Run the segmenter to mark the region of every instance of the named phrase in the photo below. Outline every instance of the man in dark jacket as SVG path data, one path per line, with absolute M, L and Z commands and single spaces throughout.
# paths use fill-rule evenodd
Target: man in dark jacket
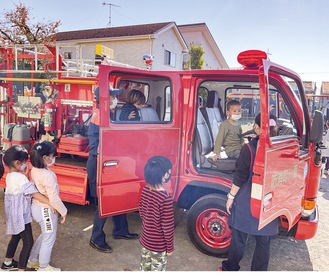
M 88 127 L 89 149 L 89 156 L 87 162 L 87 170 L 90 194 L 94 199 L 96 205 L 98 205 L 98 201 L 96 189 L 97 161 L 98 150 L 99 140 L 99 111 L 98 107 L 94 111 Z M 112 248 L 106 243 L 106 236 L 103 230 L 103 228 L 107 218 L 99 218 L 98 208 L 97 207 L 94 217 L 92 235 L 90 241 L 90 245 L 94 248 L 102 252 L 107 253 L 112 253 Z M 114 226 L 113 231 L 113 239 L 138 239 L 138 234 L 129 233 L 128 228 L 128 224 L 126 214 L 121 215 L 113 216 L 113 222 Z M 114 100 L 116 95 L 119 95 L 122 91 L 122 89 L 110 89 L 110 108 L 113 110 L 115 107 Z M 95 89 L 94 93 L 96 100 L 98 106 L 99 102 L 99 88 Z M 112 111 L 111 114 L 112 117 Z

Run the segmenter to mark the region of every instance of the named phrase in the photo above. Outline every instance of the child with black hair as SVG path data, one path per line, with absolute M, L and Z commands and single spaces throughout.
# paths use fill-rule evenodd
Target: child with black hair
M 6 186 L 4 203 L 6 218 L 7 234 L 12 235 L 8 245 L 4 261 L 1 266 L 1 270 L 17 270 L 24 271 L 26 268 L 28 260 L 33 244 L 33 238 L 31 224 L 32 219 L 31 208 L 32 197 L 44 203 L 49 204 L 49 200 L 39 192 L 33 182 L 30 182 L 28 178 L 28 165 L 27 167 L 28 154 L 25 148 L 18 145 L 14 145 L 6 150 L 3 157 L 0 154 L 0 178 L 4 175 L 4 169 L 2 160 L 9 170 L 6 176 Z M 22 238 L 23 244 L 18 262 L 13 259 L 18 245 Z
M 144 175 L 146 184 L 141 193 L 139 208 L 139 213 L 142 220 L 142 232 L 140 238 L 140 242 L 142 246 L 140 271 L 165 271 L 167 260 L 167 256 L 172 256 L 174 249 L 174 223 L 173 200 L 171 196 L 165 191 L 164 184 L 170 180 L 172 164 L 169 159 L 163 156 L 154 156 L 148 160 L 144 168 Z
M 58 216 L 57 211 L 61 216 L 61 223 L 65 222 L 67 214 L 67 209 L 59 196 L 59 189 L 55 173 L 48 168 L 53 165 L 57 154 L 57 150 L 54 144 L 47 141 L 35 143 L 30 152 L 30 161 L 33 167 L 31 171 L 31 176 L 33 181 L 41 194 L 46 195 L 49 199 L 50 204 L 45 204 L 36 199 L 33 199 L 32 206 L 32 215 L 34 220 L 40 225 L 41 233 L 33 246 L 28 264 L 29 269 L 30 268 L 38 269 L 38 271 L 60 271 L 61 269 L 49 265 L 52 251 L 56 239 L 58 220 Z M 49 211 L 52 206 L 57 212 L 53 213 Z
M 227 119 L 221 123 L 219 129 L 215 142 L 213 152 L 216 154 L 211 157 L 213 161 L 215 161 L 229 157 L 230 158 L 238 158 L 242 147 L 244 144 L 244 138 L 240 135 L 242 135 L 242 128 L 237 122 L 241 117 L 241 105 L 239 101 L 235 100 L 229 100 L 226 106 L 226 111 Z M 222 152 L 222 146 L 226 150 Z

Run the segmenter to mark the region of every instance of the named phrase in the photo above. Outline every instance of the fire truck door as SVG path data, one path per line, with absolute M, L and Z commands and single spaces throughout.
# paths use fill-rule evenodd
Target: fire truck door
M 290 103 L 290 108 L 294 107 L 292 115 L 296 129 L 300 128 L 296 133 L 288 135 L 283 135 L 269 138 L 269 134 L 263 135 L 269 132 L 266 120 L 269 121 L 268 116 L 268 100 L 264 101 L 261 106 L 261 132 L 253 170 L 254 174 L 252 180 L 251 207 L 252 215 L 259 218 L 259 229 L 263 227 L 276 218 L 282 216 L 286 217 L 289 228 L 297 221 L 302 210 L 301 203 L 304 194 L 305 184 L 305 179 L 308 169 L 308 162 L 309 155 L 300 149 L 300 145 L 301 137 L 298 137 L 302 131 L 303 125 L 303 104 L 299 102 L 298 97 L 293 97 L 289 89 L 290 96 L 300 104 L 294 104 Z M 269 87 L 268 83 L 270 66 L 265 64 L 260 73 L 260 85 L 266 95 L 269 95 Z M 285 70 L 276 66 L 276 70 Z
M 166 189 L 172 196 L 173 194 L 175 181 L 179 146 L 179 129 L 176 127 L 170 127 L 170 125 L 156 124 L 148 125 L 144 124 L 128 124 L 119 129 L 101 128 L 100 137 L 100 152 L 98 170 L 98 180 L 99 209 L 101 216 L 105 217 L 110 216 L 137 211 L 141 192 L 144 185 L 144 167 L 148 159 L 155 155 L 162 155 L 168 157 L 171 161 L 173 165 L 171 181 L 166 184 L 170 185 Z

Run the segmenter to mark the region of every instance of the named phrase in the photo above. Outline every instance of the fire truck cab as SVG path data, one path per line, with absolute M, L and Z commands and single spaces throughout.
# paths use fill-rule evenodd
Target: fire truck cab
M 58 92 L 57 98 L 53 98 L 48 105 L 40 103 L 41 115 L 37 118 L 30 117 L 19 121 L 21 127 L 28 121 L 34 121 L 33 139 L 23 142 L 30 145 L 40 138 L 50 139 L 57 145 L 59 154 L 52 169 L 57 174 L 62 200 L 86 205 L 88 187 L 86 171 L 87 149 L 86 127 L 94 104 L 92 90 L 99 85 L 100 105 L 100 139 L 97 178 L 97 190 L 99 198 L 99 213 L 104 217 L 138 211 L 139 196 L 145 183 L 143 173 L 145 163 L 153 155 L 163 155 L 169 158 L 173 164 L 171 180 L 166 184 L 166 189 L 174 199 L 176 210 L 187 210 L 187 232 L 192 242 L 200 251 L 213 256 L 222 256 L 226 254 L 231 240 L 231 232 L 225 205 L 234 174 L 236 160 L 224 159 L 219 163 L 214 164 L 209 157 L 214 145 L 219 126 L 226 118 L 226 103 L 231 99 L 239 100 L 242 107 L 242 117 L 239 121 L 244 132 L 246 142 L 252 138 L 252 129 L 255 115 L 261 113 L 261 132 L 253 171 L 251 208 L 253 215 L 259 219 L 260 228 L 279 216 L 283 234 L 293 236 L 297 239 L 310 239 L 317 233 L 318 213 L 316 201 L 320 181 L 321 153 L 319 144 L 322 140 L 323 126 L 323 115 L 317 111 L 312 119 L 310 115 L 301 79 L 295 72 L 269 61 L 264 52 L 253 50 L 241 53 L 238 58 L 244 69 L 238 70 L 153 71 L 100 64 L 97 77 L 83 78 L 68 78 L 63 76 L 51 81 L 50 86 Z M 130 89 L 137 89 L 144 93 L 147 102 L 140 110 L 141 121 L 120 121 L 120 112 Z M 115 115 L 110 118 L 109 85 L 115 88 L 123 88 L 123 93 L 119 95 Z M 269 115 L 272 111 L 278 118 L 278 136 L 269 137 Z M 8 88 L 11 80 L 3 77 L 2 86 Z M 7 105 L 4 114 L 8 115 L 14 105 Z M 46 114 L 51 115 L 53 124 L 49 124 Z M 3 142 L 9 144 L 8 137 L 2 135 Z M 6 125 L 15 123 L 7 118 Z M 4 179 L 0 186 L 5 187 Z

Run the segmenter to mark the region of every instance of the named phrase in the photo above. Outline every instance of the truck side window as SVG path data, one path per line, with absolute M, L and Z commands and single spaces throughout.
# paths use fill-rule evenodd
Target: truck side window
M 143 79 L 142 78 L 137 80 L 128 80 L 120 81 L 119 87 L 123 89 L 123 93 L 119 96 L 118 103 L 116 110 L 115 120 L 112 120 L 113 123 L 124 124 L 160 124 L 170 122 L 172 119 L 172 91 L 169 79 L 164 78 L 160 78 L 152 79 L 153 78 Z M 138 112 L 138 116 L 141 120 L 124 120 L 120 119 L 120 115 L 122 111 L 122 107 L 126 104 L 127 94 L 134 89 L 138 90 L 144 94 L 145 98 L 145 104 L 139 107 Z

